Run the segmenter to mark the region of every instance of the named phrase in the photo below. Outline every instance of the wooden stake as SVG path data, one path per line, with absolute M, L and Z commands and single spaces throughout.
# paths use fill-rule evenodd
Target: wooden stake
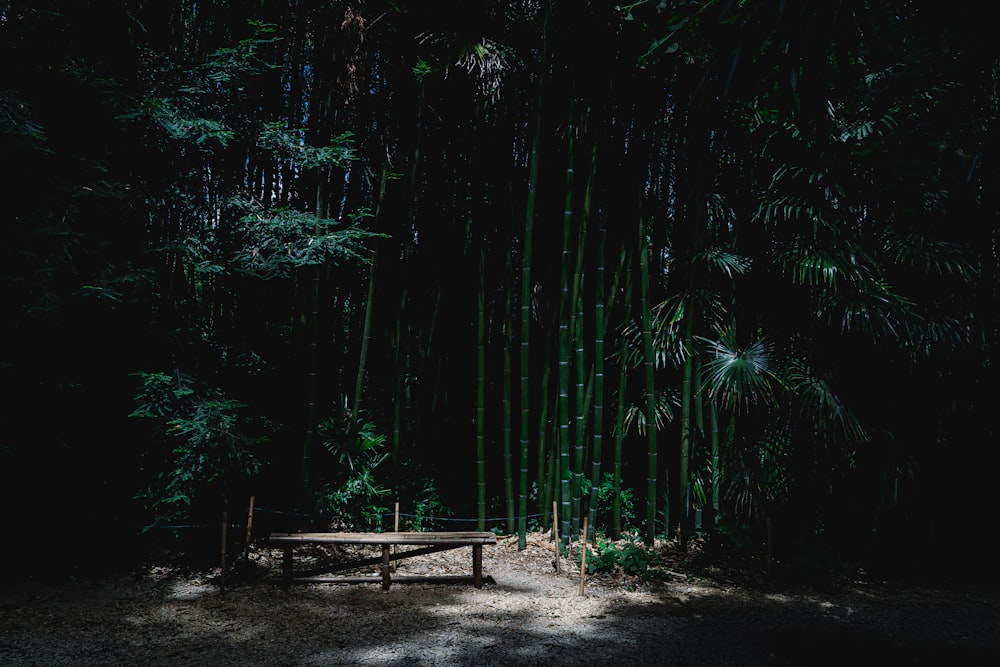
M 587 534 L 587 523 L 588 519 L 585 515 L 583 519 L 583 530 L 584 538 L 582 542 L 581 564 L 580 577 L 580 586 L 579 593 L 582 597 L 584 594 L 585 576 L 586 570 L 587 542 L 586 538 Z
M 252 536 L 252 528 L 255 500 L 255 496 L 250 496 L 247 522 L 247 529 L 244 553 L 244 559 L 248 557 Z
M 394 532 L 399 532 L 399 502 L 396 500 L 395 505 Z M 393 559 L 392 564 L 392 572 L 395 573 L 397 569 L 397 561 Z M 396 546 L 394 543 L 393 548 L 393 554 L 397 553 L 396 552 Z
M 553 533 L 555 544 L 555 570 L 558 575 L 560 572 L 560 549 L 558 527 L 558 521 L 557 502 L 553 500 Z
M 220 590 L 224 593 L 225 587 L 226 557 L 227 533 L 228 521 L 227 516 L 227 512 L 223 510 L 222 517 L 221 546 Z

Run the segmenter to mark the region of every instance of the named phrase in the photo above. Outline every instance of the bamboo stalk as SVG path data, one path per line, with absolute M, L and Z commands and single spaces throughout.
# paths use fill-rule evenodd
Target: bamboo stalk
M 642 328 L 643 361 L 645 370 L 647 457 L 647 503 L 645 535 L 645 543 L 650 546 L 654 544 L 656 532 L 656 519 L 657 499 L 656 495 L 657 479 L 657 442 L 655 380 L 655 362 L 653 352 L 649 298 L 650 274 L 648 258 L 649 250 L 647 241 L 645 220 L 640 218 L 639 230 L 640 236 L 640 292 Z M 669 518 L 669 502 L 665 507 Z
M 485 462 L 486 442 L 486 359 L 485 345 L 487 336 L 486 325 L 486 300 L 485 296 L 486 284 L 484 251 L 481 250 L 477 299 L 477 324 L 476 329 L 477 337 L 476 360 L 476 457 L 477 461 L 476 470 L 478 530 L 483 531 L 486 526 L 486 466 Z
M 589 517 L 583 516 L 583 539 L 581 557 L 580 584 L 579 593 L 582 597 L 584 594 L 586 566 L 587 546 L 587 541 L 586 541 L 588 526 L 587 522 Z
M 507 512 L 507 534 L 514 534 L 518 531 L 515 493 L 514 488 L 512 427 L 512 355 L 513 337 L 512 328 L 509 324 L 512 320 L 512 303 L 511 290 L 507 289 L 504 308 L 504 320 L 506 324 L 502 327 L 503 347 L 503 370 L 502 393 L 503 419 L 502 429 L 503 469 L 505 505 Z M 513 270 L 510 257 L 508 254 L 505 269 L 509 284 L 513 282 Z M 520 472 L 521 458 L 519 449 L 518 463 Z

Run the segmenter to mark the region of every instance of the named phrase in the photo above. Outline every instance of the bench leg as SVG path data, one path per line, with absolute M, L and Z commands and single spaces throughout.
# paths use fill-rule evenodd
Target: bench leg
M 390 545 L 387 544 L 382 546 L 382 590 L 389 590 L 391 582 L 390 573 L 391 568 L 390 559 Z
M 482 550 L 483 548 L 481 544 L 475 544 L 472 546 L 473 552 L 473 567 L 474 585 L 477 589 L 482 587 Z
M 282 569 L 284 582 L 287 584 L 291 582 L 293 573 L 292 562 L 292 547 L 286 546 L 283 550 L 283 564 Z

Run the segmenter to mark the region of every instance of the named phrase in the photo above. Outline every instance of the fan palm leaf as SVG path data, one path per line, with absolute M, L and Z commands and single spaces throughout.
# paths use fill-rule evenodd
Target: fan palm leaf
M 773 369 L 773 347 L 770 342 L 762 338 L 745 347 L 740 347 L 732 327 L 722 331 L 718 340 L 698 337 L 705 345 L 705 360 L 702 365 L 701 389 L 724 407 L 737 412 L 758 403 L 771 404 L 774 399 L 774 387 L 779 381 Z

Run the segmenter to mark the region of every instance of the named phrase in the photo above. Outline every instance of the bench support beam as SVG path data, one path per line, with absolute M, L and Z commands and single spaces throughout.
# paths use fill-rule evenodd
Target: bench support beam
M 284 554 L 282 572 L 285 583 L 310 581 L 315 582 L 336 583 L 338 579 L 316 579 L 315 575 L 339 570 L 354 569 L 365 566 L 380 565 L 382 589 L 389 590 L 391 583 L 391 563 L 396 560 L 439 551 L 468 546 L 472 546 L 473 574 L 472 580 L 475 588 L 481 588 L 483 583 L 482 564 L 482 544 L 496 544 L 496 536 L 489 532 L 474 533 L 398 533 L 299 533 L 273 534 L 269 541 L 282 546 Z M 325 566 L 295 573 L 293 567 L 293 547 L 303 544 L 368 544 L 381 546 L 380 557 L 359 559 L 341 564 Z M 392 553 L 393 545 L 425 545 L 421 548 Z M 358 582 L 358 578 L 343 577 L 338 580 Z M 439 577 L 443 580 L 456 579 L 455 577 Z

